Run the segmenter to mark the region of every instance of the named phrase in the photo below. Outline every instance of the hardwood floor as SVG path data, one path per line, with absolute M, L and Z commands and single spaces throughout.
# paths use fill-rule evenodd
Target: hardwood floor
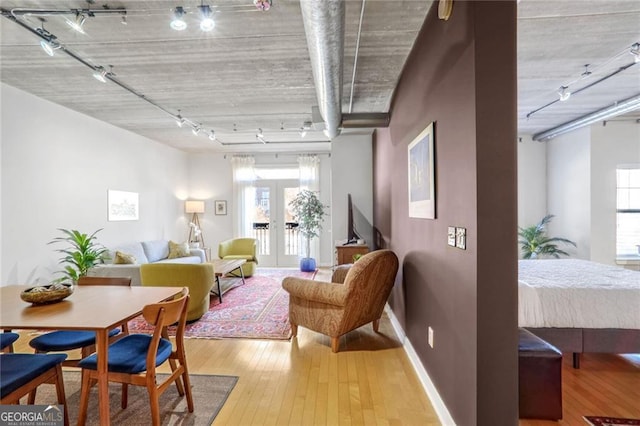
M 186 346 L 190 372 L 196 374 L 239 375 L 239 381 L 213 424 L 226 425 L 438 425 L 439 421 L 400 343 L 396 338 L 386 314 L 380 324 L 380 334 L 374 333 L 370 324 L 341 337 L 339 354 L 332 354 L 328 337 L 300 328 L 298 337 L 290 341 L 232 339 L 219 340 L 187 339 Z M 561 422 L 521 420 L 519 426 L 585 425 L 582 415 L 600 415 L 640 418 L 640 355 L 626 356 L 587 354 L 582 358 L 581 369 L 575 370 L 571 367 L 570 356 L 565 356 L 563 368 L 563 390 L 564 418 Z M 32 352 L 27 343 L 30 337 L 28 332 L 24 332 L 16 344 L 16 351 Z
M 563 361 L 562 379 L 563 389 L 563 419 L 559 421 L 523 420 L 519 421 L 520 426 L 559 426 L 586 425 L 581 416 L 589 415 L 640 419 L 640 355 L 583 354 L 581 361 L 580 369 L 573 369 L 571 361 L 571 354 L 564 354 Z

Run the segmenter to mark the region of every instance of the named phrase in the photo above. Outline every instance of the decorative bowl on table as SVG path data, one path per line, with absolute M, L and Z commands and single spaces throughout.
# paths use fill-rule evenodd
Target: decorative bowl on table
M 42 286 L 38 286 L 29 288 L 21 292 L 20 296 L 23 301 L 34 304 L 47 304 L 56 303 L 61 301 L 73 293 L 74 289 L 73 285 L 69 283 L 58 283 Z

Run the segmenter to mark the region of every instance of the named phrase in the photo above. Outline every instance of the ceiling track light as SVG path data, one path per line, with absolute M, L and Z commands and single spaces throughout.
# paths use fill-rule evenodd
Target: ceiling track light
M 215 141 L 216 139 L 216 135 L 214 130 L 212 130 L 209 132 L 209 136 L 208 136 L 211 141 Z
M 201 130 L 201 127 L 197 125 L 194 125 L 192 129 L 192 133 L 196 136 L 198 136 Z
M 111 74 L 111 73 L 101 66 L 95 68 L 93 75 L 94 78 L 99 81 L 103 83 L 107 83 L 107 79 Z
M 256 135 L 257 138 L 264 138 L 264 136 L 263 132 L 261 128 L 258 128 L 258 133 Z
M 636 63 L 640 62 L 640 43 L 634 43 L 631 47 L 630 51 L 628 52 L 634 56 L 634 63 Z
M 53 40 L 41 40 L 40 43 L 41 48 L 50 56 L 54 56 L 55 52 L 54 51 L 61 48 L 61 45 L 57 42 Z
M 568 100 L 570 97 L 572 92 L 568 91 L 568 86 L 561 86 L 558 91 L 559 99 L 559 100 L 563 102 Z
M 186 13 L 183 7 L 179 6 L 173 10 L 173 18 L 170 24 L 171 28 L 177 31 L 181 31 L 186 29 L 187 25 L 184 20 L 184 16 Z
M 79 12 L 76 12 L 76 15 L 74 20 L 66 19 L 66 24 L 74 30 L 82 34 L 86 34 L 83 28 L 83 25 L 86 19 L 86 17 L 83 13 Z
M 200 29 L 203 31 L 208 32 L 214 29 L 215 25 L 215 22 L 212 17 L 213 13 L 209 5 L 203 4 L 197 7 L 200 11 L 201 16 Z

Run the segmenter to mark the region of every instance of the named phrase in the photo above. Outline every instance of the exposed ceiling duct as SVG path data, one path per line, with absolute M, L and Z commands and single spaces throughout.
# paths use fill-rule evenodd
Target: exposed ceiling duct
M 607 119 L 636 110 L 640 109 L 640 93 L 630 98 L 618 102 L 611 106 L 583 116 L 576 119 L 553 128 L 533 135 L 532 139 L 540 142 L 546 141 L 565 133 Z
M 343 55 L 344 51 L 345 5 L 342 0 L 300 0 L 301 9 L 316 91 L 320 112 L 326 125 L 326 134 L 331 140 L 339 135 L 342 116 Z

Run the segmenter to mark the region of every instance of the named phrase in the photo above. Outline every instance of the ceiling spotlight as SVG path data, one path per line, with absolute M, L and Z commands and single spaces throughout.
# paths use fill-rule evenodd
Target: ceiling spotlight
M 83 25 L 86 19 L 85 15 L 77 11 L 75 19 L 73 20 L 66 19 L 66 23 L 73 29 L 78 32 L 82 34 L 86 34 L 83 28 Z
M 121 19 L 121 24 L 125 25 L 129 24 L 128 23 L 126 19 L 126 15 L 123 15 Z
M 216 139 L 216 135 L 214 130 L 211 130 L 209 134 L 209 138 L 211 141 L 215 141 Z
M 259 138 L 264 138 L 264 136 L 263 132 L 261 128 L 259 128 L 258 131 L 259 132 L 255 135 Z
M 568 91 L 568 86 L 561 86 L 558 92 L 559 98 L 559 100 L 564 102 L 565 101 L 569 99 L 571 95 L 571 92 Z
M 262 135 L 257 134 L 256 137 L 257 140 L 263 144 L 266 144 L 266 141 Z
M 187 25 L 183 18 L 186 13 L 183 8 L 183 7 L 179 6 L 174 9 L 173 13 L 174 17 L 170 24 L 171 28 L 178 31 L 181 31 L 187 28 Z
M 268 11 L 272 5 L 271 0 L 253 0 L 253 2 L 257 9 L 263 11 Z
M 197 137 L 200 132 L 201 128 L 199 126 L 195 125 L 194 125 L 192 129 L 192 133 Z
M 213 30 L 215 26 L 215 22 L 212 18 L 212 12 L 209 5 L 202 5 L 198 7 L 202 16 L 202 19 L 200 23 L 200 30 L 207 32 Z
M 634 57 L 634 62 L 636 63 L 640 62 L 640 43 L 634 43 L 631 47 L 630 52 Z
M 104 67 L 100 66 L 101 67 L 96 67 L 93 76 L 95 79 L 103 83 L 106 83 L 107 79 L 107 78 L 110 74 Z
M 176 123 L 178 127 L 182 128 L 185 122 L 184 118 L 179 114 L 178 114 L 176 118 Z
M 60 48 L 61 47 L 59 43 L 53 40 L 41 40 L 40 43 L 42 49 L 50 56 L 54 56 L 54 51 Z
M 303 127 L 301 127 L 299 133 L 301 138 L 304 138 L 306 136 L 307 132 L 307 130 Z

